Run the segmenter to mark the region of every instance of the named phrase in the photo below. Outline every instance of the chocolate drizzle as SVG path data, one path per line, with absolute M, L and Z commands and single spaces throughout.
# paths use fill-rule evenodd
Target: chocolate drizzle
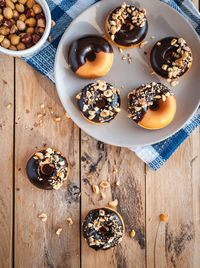
M 68 163 L 65 157 L 59 152 L 53 149 L 49 148 L 45 149 L 43 149 L 36 152 L 36 153 L 32 155 L 28 161 L 27 166 L 26 168 L 28 177 L 31 182 L 32 183 L 39 188 L 47 190 L 58 189 L 62 186 L 65 181 L 66 181 L 69 167 L 68 168 Z
M 192 56 L 190 48 L 188 46 L 183 38 L 170 37 L 166 37 L 166 38 L 160 40 L 156 43 L 152 49 L 150 56 L 150 60 L 153 70 L 159 75 L 165 78 L 175 79 L 181 77 L 189 68 L 191 64 L 192 60 Z
M 79 107 L 84 116 L 90 120 L 91 121 L 97 123 L 101 123 L 110 122 L 119 113 L 120 109 L 120 94 L 119 90 L 118 90 L 108 83 L 102 80 L 99 80 L 95 83 L 89 84 L 82 89 L 82 90 L 76 97 L 78 100 Z
M 159 100 L 165 101 L 167 97 L 168 97 L 173 94 L 171 93 L 169 88 L 168 88 L 164 85 L 160 83 L 151 82 L 153 83 L 144 84 L 140 87 L 134 90 L 128 94 L 128 108 L 129 118 L 130 118 L 137 123 L 142 120 L 142 119 L 144 115 L 147 111 L 149 109 L 156 111 L 155 110 L 159 109 Z
M 78 69 L 80 67 L 86 63 L 86 60 L 93 61 L 95 60 L 95 54 L 101 52 L 101 51 L 107 53 L 113 53 L 113 50 L 111 46 L 107 40 L 100 36 L 96 35 L 87 35 L 77 40 L 73 41 L 69 49 L 68 56 L 68 60 L 71 67 L 75 73 Z
M 137 8 L 133 6 L 127 5 L 125 3 L 118 7 L 112 11 L 108 19 L 108 31 L 110 35 L 112 40 L 116 43 L 121 46 L 128 47 L 139 44 L 146 36 L 148 29 L 148 22 L 147 22 L 145 14 L 146 14 L 146 10 Z
M 83 235 L 86 240 L 87 238 L 87 242 L 90 247 L 96 250 L 103 249 L 101 250 L 106 250 L 115 246 L 121 242 L 124 230 L 124 225 L 121 218 L 118 213 L 111 209 L 107 208 L 102 208 L 98 209 L 95 209 L 90 211 L 86 217 L 83 226 Z

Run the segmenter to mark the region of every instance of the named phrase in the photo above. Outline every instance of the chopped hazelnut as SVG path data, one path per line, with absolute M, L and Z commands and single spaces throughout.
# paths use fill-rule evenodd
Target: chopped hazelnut
M 167 221 L 168 220 L 168 216 L 166 216 L 166 215 L 162 213 L 163 214 L 159 214 L 161 215 L 159 216 L 161 221 Z
M 118 203 L 118 200 L 116 198 L 114 201 L 110 201 L 108 204 L 109 206 L 113 208 L 117 207 Z
M 67 221 L 71 226 L 73 223 L 73 222 L 71 218 L 69 217 L 68 216 Z
M 92 187 L 93 192 L 96 194 L 100 193 L 99 192 L 99 187 L 95 184 L 93 184 Z
M 130 232 L 130 236 L 132 239 L 135 235 L 135 232 L 136 231 L 132 230 Z
M 59 227 L 56 232 L 57 235 L 60 235 L 63 229 L 62 227 Z
M 46 222 L 47 218 L 47 215 L 44 213 L 40 214 L 38 217 L 42 220 L 40 221 Z

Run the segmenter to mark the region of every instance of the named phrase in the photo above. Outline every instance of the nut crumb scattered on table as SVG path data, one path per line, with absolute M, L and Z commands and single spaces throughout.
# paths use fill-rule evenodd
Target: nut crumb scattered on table
M 93 184 L 92 187 L 93 192 L 96 194 L 100 193 L 99 192 L 99 187 L 95 184 Z
M 47 218 L 47 215 L 44 213 L 40 214 L 38 217 L 42 220 L 40 221 L 46 222 Z
M 56 232 L 57 235 L 60 235 L 63 229 L 62 227 L 59 227 Z
M 135 231 L 132 229 L 130 232 L 130 236 L 131 238 L 135 237 Z
M 159 216 L 161 221 L 167 221 L 168 220 L 168 216 L 162 213 L 163 214 L 159 214 L 161 215 Z
M 118 200 L 116 198 L 114 201 L 110 201 L 108 204 L 109 206 L 113 208 L 117 207 L 118 203 Z
M 71 226 L 73 224 L 73 220 L 69 217 L 68 216 L 67 221 Z

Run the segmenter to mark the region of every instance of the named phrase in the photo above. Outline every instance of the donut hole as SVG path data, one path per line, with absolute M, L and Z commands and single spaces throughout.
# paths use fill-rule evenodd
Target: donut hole
M 96 57 L 96 56 L 95 52 L 92 51 L 90 52 L 86 55 L 86 59 L 91 62 L 95 61 Z
M 99 99 L 98 101 L 97 99 L 96 105 L 99 109 L 103 109 L 105 107 L 106 103 L 107 102 L 103 99 Z
M 158 101 L 154 101 L 152 105 L 149 106 L 149 108 L 153 111 L 155 111 L 159 109 L 159 105 Z
M 164 58 L 166 62 L 173 61 L 177 59 L 175 56 L 176 55 L 177 55 L 176 49 L 172 48 L 168 49 L 164 54 Z
M 45 164 L 43 165 L 42 165 L 40 169 L 42 174 L 47 175 L 52 175 L 54 170 L 54 166 L 50 164 Z
M 108 234 L 109 230 L 110 229 L 106 226 L 102 225 L 100 229 L 99 228 L 99 232 L 103 235 L 104 235 Z

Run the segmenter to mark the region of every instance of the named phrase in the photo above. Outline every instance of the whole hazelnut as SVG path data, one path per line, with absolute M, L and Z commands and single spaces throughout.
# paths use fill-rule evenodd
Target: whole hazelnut
M 19 20 L 17 20 L 17 27 L 20 31 L 24 31 L 26 29 L 26 25 L 23 21 Z
M 10 30 L 10 34 L 14 34 L 18 32 L 18 29 L 16 25 L 13 25 Z
M 28 18 L 25 22 L 27 26 L 28 25 L 30 27 L 32 27 L 36 25 L 36 19 L 32 17 Z
M 11 44 L 14 45 L 18 45 L 20 41 L 20 37 L 16 35 L 12 35 L 10 38 Z
M 0 35 L 0 44 L 2 42 L 5 37 L 4 35 Z
M 35 6 L 35 0 L 28 0 L 26 3 L 26 4 L 28 8 L 32 8 L 33 6 L 34 4 Z
M 19 0 L 12 0 L 13 3 L 15 3 Z
M 10 46 L 10 41 L 6 38 L 5 37 L 1 43 L 1 46 L 5 48 L 9 48 Z
M 28 1 L 26 0 L 18 0 L 19 3 L 25 5 L 25 3 Z
M 19 35 L 20 39 L 27 33 L 20 33 Z
M 14 3 L 10 0 L 5 0 L 6 4 L 6 6 L 11 8 L 13 11 L 15 8 L 15 7 Z
M 36 27 L 35 29 L 35 33 L 41 36 L 43 35 L 45 29 L 41 27 Z
M 2 14 L 0 14 L 0 25 L 2 23 L 4 18 Z
M 9 34 L 10 33 L 10 29 L 8 27 L 4 26 L 0 27 L 0 34 L 1 34 L 5 36 Z
M 19 20 L 23 21 L 23 22 L 27 19 L 25 14 L 21 14 L 19 17 Z
M 26 48 L 29 48 L 33 46 L 35 44 L 31 43 L 27 43 L 29 44 L 26 44 Z
M 35 30 L 34 27 L 29 27 L 26 29 L 26 33 L 31 34 L 33 34 Z
M 45 19 L 41 18 L 37 20 L 37 25 L 38 27 L 42 27 L 45 28 L 46 24 Z
M 33 10 L 35 14 L 38 14 L 42 12 L 42 8 L 39 4 L 35 4 L 34 6 L 33 4 Z
M 19 15 L 18 11 L 17 10 L 13 10 L 13 17 L 14 19 L 18 19 Z
M 25 44 L 21 42 L 17 45 L 17 49 L 20 50 L 25 50 L 26 48 Z
M 27 34 L 23 35 L 23 37 L 21 39 L 21 41 L 25 44 L 31 43 L 32 41 L 32 39 L 31 34 Z
M 11 19 L 13 16 L 13 12 L 11 8 L 10 7 L 6 7 L 5 9 L 4 7 L 3 14 L 6 19 Z
M 2 14 L 2 9 L 0 7 L 0 14 Z
M 10 45 L 10 47 L 8 49 L 15 51 L 18 49 L 13 45 Z
M 4 0 L 0 0 L 0 7 L 5 7 L 6 4 Z
M 32 36 L 32 40 L 35 45 L 40 39 L 40 36 L 36 34 L 33 34 Z
M 3 25 L 9 27 L 7 28 L 11 28 L 13 24 L 13 22 L 9 19 L 5 19 Z
M 24 5 L 22 4 L 16 4 L 16 9 L 19 13 L 23 13 L 25 9 L 24 10 Z
M 28 9 L 26 13 L 26 17 L 28 18 L 36 16 L 35 15 L 35 14 L 33 10 L 34 9 Z

